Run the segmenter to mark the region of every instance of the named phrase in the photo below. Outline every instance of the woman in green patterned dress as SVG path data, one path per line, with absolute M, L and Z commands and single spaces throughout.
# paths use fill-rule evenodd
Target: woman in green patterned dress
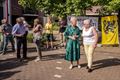
M 69 68 L 70 69 L 74 68 L 73 67 L 73 61 L 77 61 L 77 67 L 80 68 L 81 68 L 80 63 L 79 65 L 80 53 L 80 43 L 79 39 L 81 35 L 79 28 L 76 26 L 77 22 L 77 19 L 75 17 L 71 17 L 71 21 L 70 19 L 71 23 L 71 25 L 67 26 L 67 28 L 64 34 L 64 35 L 66 39 L 66 52 L 65 59 L 71 62 L 71 64 Z

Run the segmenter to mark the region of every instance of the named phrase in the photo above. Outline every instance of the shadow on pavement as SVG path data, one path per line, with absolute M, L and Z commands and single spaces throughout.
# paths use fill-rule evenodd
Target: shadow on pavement
M 37 52 L 36 48 L 34 47 L 30 48 L 27 48 L 27 50 L 29 53 L 33 52 Z M 60 48 L 55 49 L 57 48 L 51 49 L 41 48 L 42 51 L 51 51 L 59 49 Z
M 22 62 L 18 61 L 14 58 L 9 58 L 11 59 L 0 60 L 0 71 L 3 71 L 12 69 L 22 66 L 27 65 L 27 60 L 26 62 Z
M 42 61 L 54 60 L 59 59 L 64 59 L 65 54 L 49 54 L 51 55 L 46 55 L 42 57 Z
M 15 74 L 20 72 L 22 71 L 8 71 L 4 72 L 0 72 L 0 80 L 3 80 L 9 78 Z
M 103 68 L 107 67 L 118 66 L 120 65 L 120 59 L 116 58 L 112 58 L 114 59 L 105 59 L 93 62 L 93 68 L 94 70 Z
M 110 59 L 106 59 L 95 61 L 93 63 L 93 70 L 95 70 L 108 67 L 116 66 L 120 66 L 120 59 L 116 58 L 112 58 Z M 87 66 L 86 62 L 85 64 L 81 64 L 81 66 L 86 67 Z
M 21 61 L 17 60 L 16 58 L 12 58 L 3 60 L 0 60 L 0 71 L 4 71 L 9 70 L 23 66 L 27 65 L 28 62 L 33 60 L 37 57 L 35 56 L 31 57 L 28 58 L 28 59 L 24 61 L 25 60 Z
M 107 51 L 96 51 L 94 52 L 101 53 L 106 53 L 113 54 L 113 52 Z M 119 54 L 119 52 L 114 52 L 114 54 Z
M 12 70 L 20 67 L 23 66 L 27 65 L 28 61 L 31 61 L 36 57 L 32 57 L 27 59 L 29 60 L 27 61 L 21 61 L 21 62 L 16 59 L 17 58 L 13 58 L 2 60 L 0 60 L 0 80 L 3 80 L 9 78 L 15 74 L 20 72 L 22 71 L 9 71 L 7 70 Z

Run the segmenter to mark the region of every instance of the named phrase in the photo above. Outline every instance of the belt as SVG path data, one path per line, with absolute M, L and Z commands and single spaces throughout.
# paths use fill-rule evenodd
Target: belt
M 15 38 L 25 38 L 25 36 L 18 37 L 18 36 Z

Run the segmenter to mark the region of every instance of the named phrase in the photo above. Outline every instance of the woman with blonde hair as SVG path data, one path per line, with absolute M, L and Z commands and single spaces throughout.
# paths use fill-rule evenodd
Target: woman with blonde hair
M 47 22 L 45 26 L 45 31 L 47 39 L 47 48 L 51 47 L 53 50 L 53 26 L 51 18 L 52 17 L 48 17 L 47 20 Z
M 41 43 L 42 29 L 42 25 L 40 24 L 40 20 L 39 19 L 35 19 L 34 22 L 33 30 L 31 31 L 33 31 L 34 41 L 34 42 L 36 45 L 37 52 L 38 56 L 35 61 L 36 61 L 36 62 L 41 60 L 42 56 L 41 47 Z

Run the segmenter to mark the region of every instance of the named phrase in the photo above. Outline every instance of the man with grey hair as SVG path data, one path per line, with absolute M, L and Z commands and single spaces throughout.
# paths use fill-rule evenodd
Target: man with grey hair
M 66 50 L 65 59 L 71 62 L 71 64 L 69 68 L 70 69 L 74 68 L 73 67 L 73 61 L 77 61 L 77 67 L 80 68 L 81 68 L 80 63 L 79 65 L 80 53 L 80 44 L 79 39 L 81 35 L 79 28 L 75 25 L 77 25 L 77 18 L 75 17 L 71 17 L 71 21 L 70 19 L 71 23 L 71 25 L 67 26 L 67 28 L 64 34 L 66 41 L 67 46 L 66 44 Z

